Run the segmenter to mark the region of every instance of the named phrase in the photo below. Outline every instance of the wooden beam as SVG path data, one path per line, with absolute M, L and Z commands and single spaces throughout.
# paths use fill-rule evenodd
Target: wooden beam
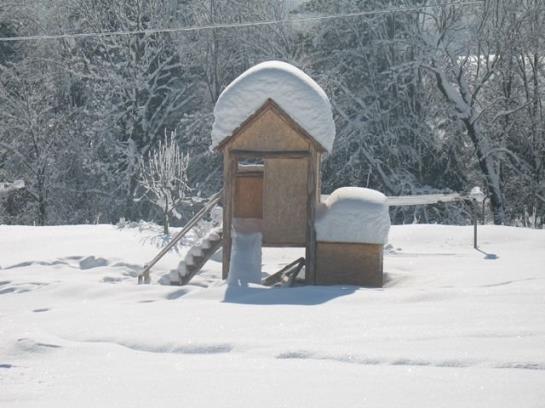
M 307 284 L 316 284 L 316 244 L 315 219 L 317 196 L 317 181 L 316 177 L 320 176 L 316 174 L 317 168 L 317 152 L 312 148 L 312 154 L 308 161 L 307 180 L 307 220 L 306 243 L 306 251 L 305 258 L 306 262 L 305 267 L 305 280 Z
M 230 153 L 229 149 L 224 151 L 224 191 L 223 226 L 223 245 L 222 268 L 222 278 L 227 279 L 229 273 L 229 269 L 231 254 L 232 239 L 231 234 L 233 211 L 233 205 L 235 189 L 235 176 L 238 164 L 238 161 Z
M 237 175 L 255 174 L 259 174 L 263 175 L 264 171 L 264 164 L 250 165 L 241 165 L 240 163 L 237 167 Z
M 232 150 L 232 154 L 239 159 L 250 159 L 255 158 L 264 159 L 285 158 L 283 159 L 292 158 L 303 158 L 311 156 L 309 151 L 261 151 L 239 150 Z
M 306 244 L 301 243 L 289 242 L 285 242 L 277 243 L 273 242 L 263 241 L 262 246 L 262 247 L 283 248 L 306 248 Z
M 255 178 L 255 177 L 259 178 L 263 178 L 264 172 L 262 171 L 244 171 L 240 172 L 241 171 L 237 172 L 236 177 L 240 177 L 245 178 L 243 177 Z
M 280 270 L 278 272 L 274 273 L 263 280 L 263 285 L 267 286 L 271 286 L 282 281 L 284 274 L 295 268 L 299 268 L 297 272 L 301 269 L 305 262 L 305 258 L 301 257 L 285 266 Z

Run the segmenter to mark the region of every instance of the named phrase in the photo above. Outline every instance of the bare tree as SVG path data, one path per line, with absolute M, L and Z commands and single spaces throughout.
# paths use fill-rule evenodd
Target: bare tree
M 185 53 L 191 46 L 191 41 L 176 41 L 176 35 L 171 33 L 157 33 L 128 36 L 108 36 L 89 38 L 67 46 L 73 54 L 66 69 L 82 80 L 92 100 L 92 107 L 103 118 L 94 125 L 96 133 L 107 135 L 113 141 L 117 159 L 111 171 L 119 174 L 121 191 L 125 196 L 124 214 L 126 218 L 135 219 L 140 215 L 134 203 L 140 159 L 154 146 L 165 132 L 175 129 L 179 120 L 189 109 L 194 100 L 195 83 L 189 66 L 191 61 Z M 91 31 L 143 30 L 157 28 L 167 28 L 177 24 L 177 2 L 173 0 L 123 0 L 114 2 L 103 0 L 92 2 L 81 0 L 71 0 L 66 2 L 70 13 L 78 18 L 78 28 Z
M 174 132 L 169 136 L 165 135 L 164 140 L 160 141 L 158 147 L 148 153 L 145 159 L 140 162 L 140 176 L 138 180 L 140 185 L 145 190 L 145 197 L 152 203 L 161 209 L 163 216 L 164 235 L 169 233 L 169 216 L 173 215 L 178 218 L 181 217 L 176 208 L 182 204 L 187 202 L 187 196 L 190 191 L 187 176 L 187 171 L 189 160 L 189 156 L 181 151 L 176 141 Z
M 425 48 L 421 67 L 432 74 L 438 89 L 450 107 L 453 115 L 461 122 L 472 145 L 489 194 L 495 223 L 502 224 L 506 221 L 504 196 L 501 179 L 504 146 L 501 139 L 494 137 L 494 133 L 487 131 L 488 127 L 482 125 L 489 112 L 497 108 L 498 99 L 490 99 L 487 95 L 487 90 L 504 58 L 506 34 L 504 27 L 507 23 L 506 14 L 497 8 L 499 0 L 488 0 L 481 6 L 477 7 L 472 15 L 465 9 L 460 7 L 444 6 L 436 12 L 422 14 L 419 34 Z
M 51 190 L 59 173 L 56 171 L 60 149 L 63 144 L 64 129 L 70 116 L 63 101 L 55 91 L 58 78 L 47 64 L 40 63 L 39 58 L 28 57 L 19 62 L 0 66 L 0 134 L 0 153 L 5 152 L 9 159 L 6 164 L 14 178 L 23 178 L 27 185 L 26 189 L 35 204 L 36 215 L 34 222 L 44 226 L 48 221 L 48 212 Z

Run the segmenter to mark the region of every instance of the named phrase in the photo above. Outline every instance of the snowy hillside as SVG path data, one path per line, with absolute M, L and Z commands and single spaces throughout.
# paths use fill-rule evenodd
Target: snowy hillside
M 384 289 L 360 289 L 352 287 L 304 287 L 288 289 L 270 289 L 257 286 L 247 289 L 228 290 L 219 278 L 221 263 L 211 260 L 188 287 L 169 287 L 156 284 L 136 286 L 135 272 L 158 251 L 146 233 L 104 225 L 59 227 L 0 227 L 0 407 L 13 407 L 343 407 L 544 407 L 545 395 L 545 231 L 488 226 L 480 228 L 481 251 L 472 250 L 472 227 L 418 225 L 396 226 L 391 228 L 385 264 L 388 282 Z M 264 250 L 264 271 L 272 272 L 298 257 L 299 250 Z M 176 266 L 182 255 L 170 254 L 152 271 L 153 282 Z

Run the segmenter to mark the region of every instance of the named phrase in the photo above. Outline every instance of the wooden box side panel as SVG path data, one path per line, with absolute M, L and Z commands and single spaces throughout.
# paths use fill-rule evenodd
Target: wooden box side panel
M 263 174 L 243 175 L 237 175 L 235 185 L 234 212 L 234 217 L 239 218 L 252 218 L 263 219 Z
M 272 110 L 268 110 L 258 117 L 229 143 L 229 149 L 234 150 L 267 151 L 301 151 L 310 149 L 310 142 L 297 132 L 283 119 L 278 114 Z
M 355 285 L 369 287 L 382 287 L 383 283 L 383 246 L 374 244 L 348 243 L 317 242 L 316 283 L 326 285 L 338 284 Z
M 307 173 L 308 169 L 307 158 L 302 159 L 265 159 L 265 166 L 263 209 L 264 245 L 305 245 L 306 241 L 307 207 Z

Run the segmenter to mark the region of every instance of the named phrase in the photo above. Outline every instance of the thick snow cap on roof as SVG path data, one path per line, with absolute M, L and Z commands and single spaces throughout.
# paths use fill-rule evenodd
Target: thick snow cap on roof
M 378 191 L 359 187 L 344 187 L 334 191 L 327 199 L 321 214 L 315 223 L 316 232 L 318 241 L 381 244 L 387 243 L 390 221 L 386 196 Z
M 332 115 L 331 105 L 327 96 L 321 87 L 311 78 L 301 70 L 287 63 L 278 61 L 269 61 L 256 65 L 249 69 L 232 82 L 222 93 L 218 99 L 214 111 L 215 118 L 212 131 L 212 148 L 217 146 L 228 137 L 249 117 L 254 113 L 270 98 L 280 106 L 295 122 L 309 133 L 322 147 L 331 152 L 335 135 L 335 127 Z

